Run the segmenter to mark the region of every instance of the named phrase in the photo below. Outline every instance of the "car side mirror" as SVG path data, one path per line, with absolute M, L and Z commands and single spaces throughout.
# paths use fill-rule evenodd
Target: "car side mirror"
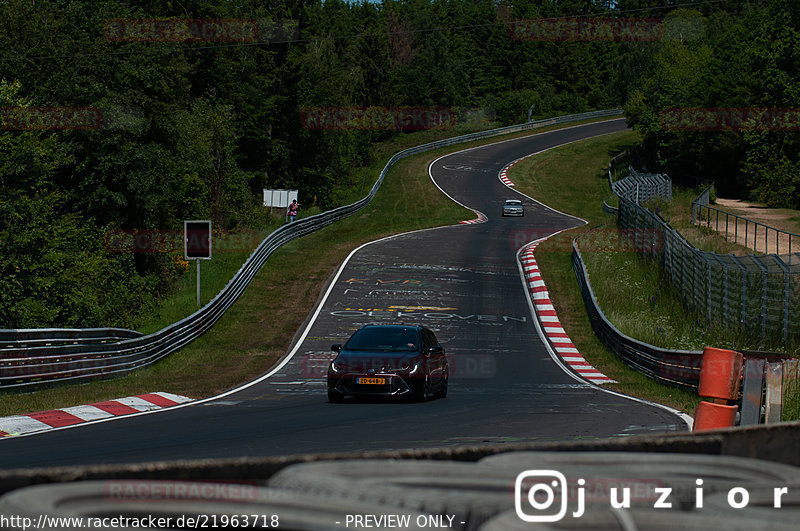
M 439 345 L 435 345 L 437 346 L 430 346 L 426 354 L 429 356 L 442 354 L 444 348 Z
M 339 353 L 342 349 L 342 345 L 340 344 L 333 344 L 331 347 L 331 351 Z

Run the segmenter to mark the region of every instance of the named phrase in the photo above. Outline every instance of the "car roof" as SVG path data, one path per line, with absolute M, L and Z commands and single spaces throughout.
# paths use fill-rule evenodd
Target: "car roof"
M 522 203 L 522 201 L 517 199 L 508 199 L 504 201 L 507 203 Z

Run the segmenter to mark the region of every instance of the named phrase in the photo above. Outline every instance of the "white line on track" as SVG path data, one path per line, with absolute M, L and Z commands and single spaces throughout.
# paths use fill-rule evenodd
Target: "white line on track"
M 256 379 L 218 395 L 177 405 L 166 409 L 140 412 L 119 417 L 118 416 L 95 420 L 91 424 L 114 421 L 120 419 L 147 415 L 199 405 L 223 399 L 265 381 L 277 373 L 291 361 L 299 349 L 319 315 L 336 283 L 351 258 L 358 252 L 367 246 L 418 232 L 445 229 L 450 229 L 463 225 L 458 224 L 450 226 L 429 228 L 393 235 L 363 244 L 351 252 L 342 263 L 300 337 L 291 350 L 268 372 Z M 691 428 L 691 417 L 666 406 L 615 392 L 587 382 L 574 374 L 563 365 L 544 337 L 534 310 L 529 290 L 525 289 L 528 299 L 529 308 L 538 332 L 550 355 L 563 370 L 577 381 L 585 385 L 590 385 L 608 393 L 639 402 L 663 408 L 682 417 Z M 461 203 L 445 192 L 434 180 L 431 171 L 433 164 L 446 157 L 499 144 L 527 139 L 551 133 L 555 131 L 563 131 L 603 122 L 594 122 L 559 129 L 552 131 L 541 132 L 464 149 L 447 154 L 437 158 L 428 167 L 429 176 L 440 191 L 454 202 L 476 213 L 479 217 L 483 214 Z M 84 426 L 89 423 L 85 423 L 46 430 L 50 432 Z M 563 214 L 524 194 L 518 193 L 555 212 Z M 568 142 L 536 153 L 536 154 L 572 143 Z M 624 120 L 624 118 L 617 118 L 606 122 Z M 36 432 L 29 434 L 19 436 L 35 436 Z M 521 276 L 524 282 L 524 274 L 520 268 Z M 518 267 L 523 267 L 518 262 Z

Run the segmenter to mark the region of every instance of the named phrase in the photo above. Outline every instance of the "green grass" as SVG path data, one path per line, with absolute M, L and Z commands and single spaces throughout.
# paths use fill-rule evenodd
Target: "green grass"
M 547 240 L 537 248 L 536 258 L 561 323 L 583 356 L 599 370 L 618 382 L 607 386 L 624 393 L 655 401 L 692 414 L 699 400 L 695 393 L 683 389 L 660 384 L 629 368 L 613 353 L 607 349 L 593 333 L 571 263 L 572 241 L 576 236 L 585 242 L 581 247 L 593 285 L 600 298 L 607 293 L 625 310 L 618 313 L 623 316 L 633 315 L 634 309 L 648 306 L 639 304 L 630 296 L 647 283 L 658 283 L 657 269 L 639 259 L 634 253 L 627 251 L 618 252 L 621 248 L 614 217 L 602 212 L 602 201 L 608 197 L 607 165 L 611 157 L 623 150 L 631 148 L 638 136 L 633 132 L 627 131 L 588 140 L 558 148 L 525 160 L 515 166 L 509 176 L 519 190 L 558 210 L 589 220 L 589 225 L 559 234 Z M 608 281 L 608 288 L 596 285 L 600 277 Z M 601 306 L 608 315 L 608 301 L 601 299 Z M 598 257 L 607 258 L 607 262 L 594 262 Z
M 213 242 L 213 259 L 201 262 L 201 303 L 206 304 L 222 289 L 239 269 L 261 240 L 285 222 L 284 209 L 275 209 L 271 215 L 265 210 L 256 223 L 256 228 L 242 230 L 229 233 L 215 234 Z M 373 149 L 372 162 L 369 166 L 356 168 L 344 179 L 336 194 L 340 205 L 350 204 L 364 197 L 374 183 L 389 158 L 395 153 L 403 149 L 446 138 L 472 133 L 483 129 L 496 128 L 498 124 L 482 123 L 462 125 L 446 129 L 432 129 L 409 134 L 401 134 L 390 141 L 377 144 Z M 154 312 L 141 316 L 133 328 L 146 334 L 155 332 L 194 313 L 198 308 L 196 301 L 196 265 L 193 261 L 185 265 L 186 271 L 173 288 L 162 300 Z M 299 211 L 299 218 L 308 217 L 322 212 L 318 206 L 303 207 Z M 486 140 L 457 145 L 457 150 L 488 143 L 495 140 Z M 527 132 L 503 136 L 504 139 L 532 134 Z M 534 132 L 543 132 L 559 127 L 547 127 Z M 440 194 L 433 185 L 428 193 Z M 438 156 L 451 150 L 445 149 L 436 152 Z M 601 119 L 576 123 L 592 123 Z M 424 212 L 415 214 L 425 216 Z M 428 155 L 421 156 L 430 159 Z
M 737 255 L 752 254 L 753 251 L 737 244 L 727 241 L 714 230 L 704 226 L 692 225 L 691 220 L 691 203 L 699 194 L 701 190 L 675 187 L 673 191 L 673 200 L 669 203 L 661 201 L 654 201 L 643 205 L 653 210 L 657 207 L 661 209 L 661 215 L 670 225 L 684 236 L 690 244 L 699 249 L 720 254 L 728 254 L 732 253 Z
M 472 212 L 453 203 L 432 184 L 426 171 L 429 161 L 454 150 L 495 142 L 498 137 L 429 152 L 403 160 L 394 166 L 373 202 L 354 216 L 287 244 L 273 254 L 242 296 L 211 330 L 183 349 L 150 367 L 128 376 L 80 385 L 67 385 L 26 393 L 0 392 L 0 416 L 54 409 L 155 391 L 165 391 L 197 398 L 213 395 L 252 379 L 269 370 L 288 350 L 295 335 L 313 308 L 328 280 L 350 251 L 363 243 L 396 233 L 456 223 L 474 216 Z M 376 146 L 374 161 L 368 168 L 354 168 L 341 195 L 345 203 L 359 199 L 364 172 L 367 171 L 367 186 L 371 186 L 390 156 L 401 149 L 453 135 L 454 131 L 427 131 L 418 134 L 402 135 L 391 142 Z M 141 331 L 152 331 L 195 312 L 194 272 L 191 266 L 178 290 L 167 298 L 159 312 L 141 321 Z M 213 261 L 202 263 L 203 299 L 213 296 L 241 265 L 248 253 L 223 255 L 219 270 L 212 270 L 212 264 L 221 254 L 215 252 Z M 501 137 L 510 138 L 532 134 L 527 132 Z M 300 215 L 309 215 L 314 212 L 304 208 Z M 540 128 L 536 133 L 559 128 Z
M 658 264 L 640 256 L 617 229 L 615 217 L 602 213 L 602 200 L 608 196 L 606 165 L 611 156 L 630 147 L 637 137 L 631 132 L 625 132 L 554 150 L 514 166 L 510 177 L 520 190 L 555 208 L 588 220 L 590 225 L 552 237 L 537 248 L 537 259 L 562 323 L 581 353 L 597 368 L 620 383 L 611 386 L 626 393 L 657 401 L 691 413 L 700 399 L 692 392 L 661 385 L 629 369 L 594 336 L 572 269 L 570 256 L 572 238 L 577 238 L 599 304 L 608 318 L 622 333 L 646 343 L 668 349 L 701 350 L 707 345 L 721 348 L 784 351 L 792 347 L 780 341 L 748 336 L 742 330 L 709 325 L 702 319 L 685 311 L 680 294 L 662 275 Z M 665 218 L 697 247 L 722 254 L 728 253 L 745 254 L 751 251 L 727 241 L 716 232 L 690 224 L 691 201 L 699 194 L 698 190 L 676 189 L 672 203 L 657 201 L 646 205 L 652 209 L 659 208 Z M 786 389 L 784 420 L 800 419 L 800 394 L 795 383 Z

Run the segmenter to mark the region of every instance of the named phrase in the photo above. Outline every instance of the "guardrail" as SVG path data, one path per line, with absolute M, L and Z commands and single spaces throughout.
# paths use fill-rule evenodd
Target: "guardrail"
M 702 352 L 698 351 L 670 350 L 656 347 L 629 337 L 619 331 L 607 318 L 598 304 L 589 280 L 588 274 L 577 244 L 577 240 L 573 240 L 572 262 L 587 312 L 594 332 L 607 348 L 613 352 L 630 367 L 662 383 L 693 389 L 698 387 L 702 356 Z
M 607 172 L 609 188 L 614 195 L 614 178 L 616 174 L 616 169 L 615 167 L 618 161 L 628 154 L 625 152 L 621 152 L 612 158 L 609 163 Z M 619 208 L 609 205 L 604 199 L 603 204 L 603 211 L 608 214 L 617 214 Z
M 127 329 L 111 328 L 98 328 L 76 329 L 54 328 L 50 329 L 8 329 L 0 330 L 0 349 L 16 349 L 29 347 L 46 346 L 61 344 L 82 344 L 111 342 L 143 336 L 141 332 Z
M 152 334 L 111 343 L 92 345 L 56 345 L 8 349 L 0 353 L 0 390 L 25 389 L 48 384 L 85 381 L 127 374 L 149 365 L 182 348 L 212 327 L 241 295 L 272 253 L 287 242 L 315 231 L 357 212 L 366 206 L 376 194 L 390 168 L 398 161 L 406 157 L 431 150 L 480 139 L 570 122 L 623 115 L 621 108 L 558 117 L 459 136 L 405 149 L 393 155 L 386 164 L 367 196 L 352 204 L 344 206 L 282 226 L 267 236 L 223 289 L 205 306 L 188 317 Z
M 699 385 L 703 351 L 672 350 L 654 346 L 632 338 L 622 333 L 607 319 L 598 302 L 593 290 L 583 258 L 579 250 L 577 238 L 573 242 L 572 264 L 593 331 L 606 347 L 613 352 L 628 366 L 662 383 L 696 390 Z M 797 360 L 791 360 L 788 354 L 748 350 L 740 350 L 747 362 L 778 364 L 786 364 L 785 372 L 792 375 L 786 380 L 793 382 L 791 385 L 797 386 L 798 364 Z M 758 394 L 763 388 L 759 384 Z
M 619 198 L 619 207 L 615 209 L 604 201 L 603 208 L 606 213 L 617 214 L 617 225 L 630 236 L 636 251 L 659 262 L 673 285 L 681 292 L 686 307 L 704 316 L 709 323 L 717 322 L 766 337 L 769 333 L 780 333 L 783 340 L 800 335 L 800 298 L 797 294 L 800 289 L 800 254 L 790 255 L 745 256 L 723 255 L 697 249 L 657 214 L 639 204 L 643 197 L 657 196 L 669 199 L 666 188 L 672 182 L 667 175 L 655 180 L 648 178 L 653 174 L 642 174 L 631 168 L 631 176 L 616 182 L 612 181 L 612 169 L 621 154 L 611 159 L 608 172 L 609 185 Z M 708 207 L 713 182 L 692 202 L 692 223 L 703 221 L 702 209 Z M 638 192 L 631 193 L 635 186 Z M 644 175 L 644 181 L 638 181 Z

